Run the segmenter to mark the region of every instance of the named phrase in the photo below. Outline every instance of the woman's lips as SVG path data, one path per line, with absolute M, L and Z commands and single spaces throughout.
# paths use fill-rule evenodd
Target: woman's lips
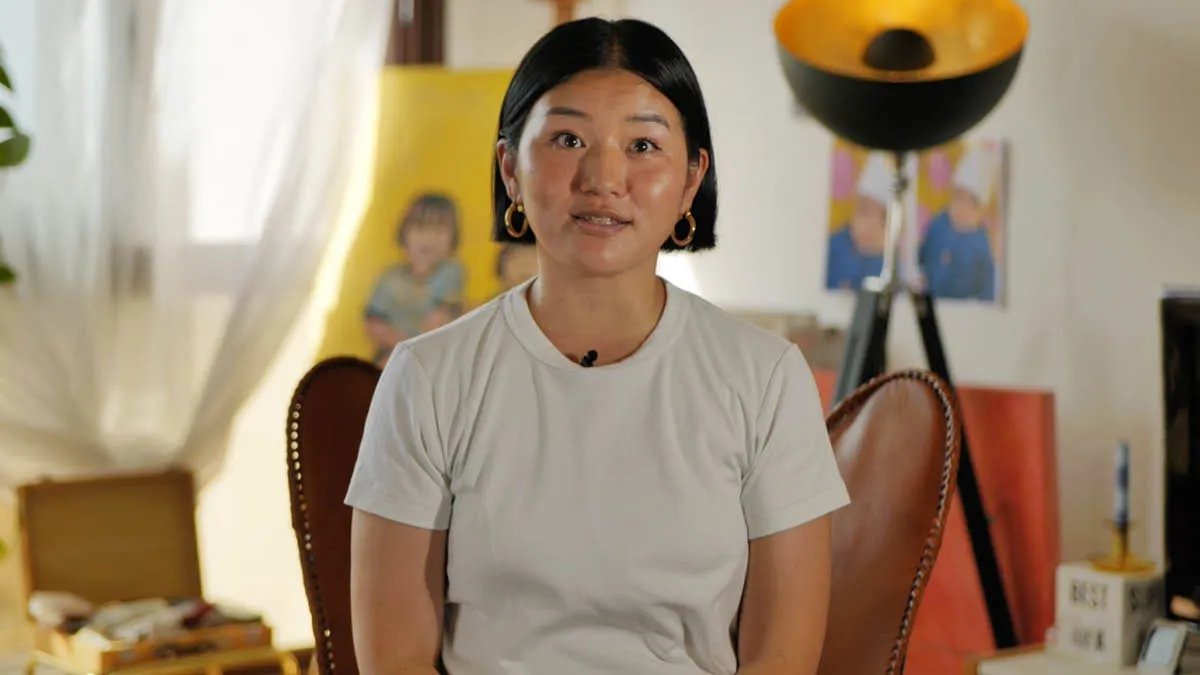
M 604 236 L 610 236 L 619 232 L 631 224 L 630 221 L 624 220 L 609 216 L 587 215 L 578 215 L 573 218 L 575 224 L 578 229 L 588 234 L 592 234 Z

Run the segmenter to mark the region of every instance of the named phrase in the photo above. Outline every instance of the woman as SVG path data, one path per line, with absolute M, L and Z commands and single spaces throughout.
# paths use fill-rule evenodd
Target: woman
M 585 19 L 557 27 L 536 44 L 518 67 L 502 105 L 494 173 L 495 239 L 536 243 L 539 275 L 448 326 L 398 345 L 378 385 L 347 501 L 355 510 L 351 552 L 354 637 L 361 670 L 372 675 L 433 674 L 440 657 L 449 674 L 560 675 L 686 673 L 760 675 L 816 673 L 826 620 L 830 566 L 828 513 L 849 501 L 830 448 L 811 371 L 796 348 L 655 277 L 659 249 L 699 251 L 715 245 L 716 181 L 707 115 L 695 75 L 676 44 L 645 22 Z

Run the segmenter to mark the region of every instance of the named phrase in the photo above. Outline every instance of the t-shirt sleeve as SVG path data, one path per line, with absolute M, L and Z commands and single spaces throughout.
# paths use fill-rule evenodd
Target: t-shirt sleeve
M 355 467 L 345 501 L 347 505 L 393 521 L 425 529 L 444 530 L 449 526 L 451 498 L 445 452 L 434 412 L 432 388 L 425 370 L 407 346 L 400 344 L 388 361 L 372 398 Z
M 823 516 L 848 504 L 850 499 L 834 457 L 823 414 L 821 402 L 811 370 L 797 347 L 788 348 L 776 365 L 757 415 L 750 467 L 742 486 L 742 503 L 750 540 L 786 530 Z

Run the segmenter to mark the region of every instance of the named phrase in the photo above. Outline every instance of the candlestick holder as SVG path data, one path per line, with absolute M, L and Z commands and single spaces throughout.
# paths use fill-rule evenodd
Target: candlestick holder
M 1133 522 L 1123 523 L 1113 520 L 1104 520 L 1105 524 L 1111 535 L 1111 549 L 1106 555 L 1093 557 L 1090 561 L 1094 569 L 1121 574 L 1143 574 L 1154 569 L 1155 563 L 1140 557 L 1133 551 L 1129 539 L 1129 535 L 1134 526 Z

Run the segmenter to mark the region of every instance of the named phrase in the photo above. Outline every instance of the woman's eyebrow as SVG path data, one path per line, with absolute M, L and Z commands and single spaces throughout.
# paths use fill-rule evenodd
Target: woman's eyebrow
M 547 117 L 554 116 L 564 116 L 580 118 L 590 118 L 590 115 L 580 110 L 574 108 L 563 106 L 554 106 L 549 109 L 546 114 Z
M 659 124 L 668 129 L 672 128 L 669 122 L 664 116 L 654 112 L 644 112 L 631 115 L 625 119 L 629 122 L 648 123 Z M 554 106 L 547 111 L 546 116 L 563 116 L 586 119 L 591 119 L 590 115 L 583 111 L 578 109 L 565 106 Z
M 633 115 L 628 117 L 626 121 L 645 123 L 659 124 L 668 129 L 672 128 L 669 122 L 664 116 L 657 113 L 651 112 L 646 112 Z

